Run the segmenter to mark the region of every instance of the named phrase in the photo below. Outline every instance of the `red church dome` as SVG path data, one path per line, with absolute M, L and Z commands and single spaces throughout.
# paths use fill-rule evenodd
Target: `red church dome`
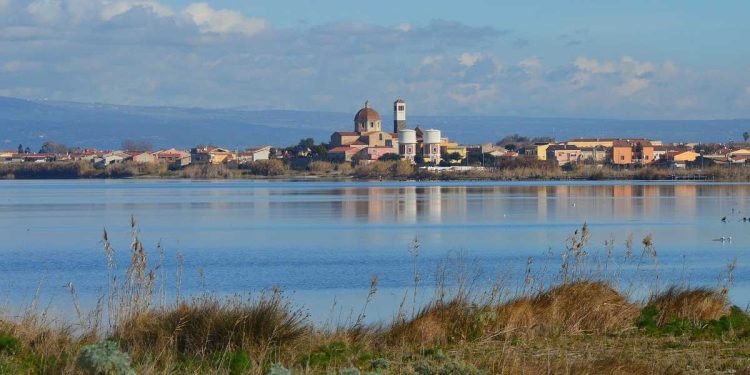
M 354 118 L 355 123 L 367 123 L 373 121 L 380 121 L 380 116 L 378 112 L 373 109 L 369 107 L 368 103 L 366 103 L 364 108 L 358 111 Z

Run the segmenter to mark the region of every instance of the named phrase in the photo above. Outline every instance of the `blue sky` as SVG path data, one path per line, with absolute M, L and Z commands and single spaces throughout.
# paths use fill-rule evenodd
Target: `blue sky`
M 750 117 L 750 48 L 745 39 L 750 33 L 750 1 L 506 1 L 466 0 L 458 2 L 427 1 L 265 0 L 250 1 L 220 0 L 201 2 L 190 0 L 0 0 L 0 95 L 123 104 L 296 109 L 352 112 L 366 99 L 383 108 L 398 95 L 408 99 L 412 113 L 447 114 L 693 119 Z

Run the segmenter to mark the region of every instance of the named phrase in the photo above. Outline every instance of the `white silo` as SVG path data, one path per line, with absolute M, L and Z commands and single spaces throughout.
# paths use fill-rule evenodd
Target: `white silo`
M 441 159 L 441 131 L 436 129 L 429 129 L 424 132 L 423 137 L 423 153 L 425 162 L 439 163 Z
M 407 129 L 403 129 L 398 131 L 399 154 L 405 159 L 409 160 L 413 160 L 416 155 L 417 151 L 417 139 L 415 130 Z

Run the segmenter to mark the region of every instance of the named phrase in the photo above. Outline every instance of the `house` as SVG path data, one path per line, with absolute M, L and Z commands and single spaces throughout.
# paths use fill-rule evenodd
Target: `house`
M 534 157 L 538 160 L 547 160 L 547 148 L 553 144 L 544 142 L 545 143 L 536 143 L 530 146 L 526 147 L 526 150 L 525 154 Z
M 727 153 L 727 157 L 729 158 L 742 157 L 750 157 L 750 149 L 748 148 L 742 148 L 744 149 L 739 149 L 733 150 Z
M 596 163 L 602 163 L 606 160 L 608 151 L 606 147 L 600 146 L 593 147 L 580 147 L 581 155 L 581 160 L 589 161 Z
M 120 151 L 111 151 L 113 152 L 106 153 L 99 157 L 93 159 L 94 164 L 98 166 L 107 166 L 122 163 L 130 159 L 131 157 L 130 155 L 124 152 Z
M 354 156 L 362 150 L 362 148 L 351 147 L 345 146 L 340 146 L 329 150 L 327 153 L 327 158 L 333 161 L 342 162 L 351 162 Z
M 153 164 L 157 162 L 157 159 L 154 153 L 150 152 L 129 152 L 132 161 L 138 164 Z
M 600 146 L 607 148 L 613 148 L 614 142 L 618 139 L 614 138 L 577 138 L 564 142 L 565 145 L 578 147 L 581 148 L 591 148 Z
M 570 145 L 552 145 L 547 148 L 547 160 L 556 161 L 559 166 L 563 166 L 568 164 L 577 162 L 581 160 L 581 151 L 578 147 Z
M 249 149 L 238 154 L 237 161 L 241 164 L 254 162 L 260 160 L 268 160 L 270 156 L 271 150 L 271 146 L 263 146 Z
M 224 164 L 233 160 L 234 160 L 234 155 L 230 150 L 223 148 L 212 146 L 205 146 L 203 147 L 198 147 L 191 149 L 190 155 L 191 157 L 191 162 L 197 164 L 215 164 L 213 165 Z
M 384 155 L 394 153 L 393 147 L 377 146 L 360 149 L 350 160 L 378 160 Z
M 611 162 L 616 165 L 631 165 L 635 164 L 642 165 L 649 164 L 654 161 L 654 147 L 649 141 L 641 139 L 635 140 L 614 140 L 611 152 Z
M 0 163 L 8 163 L 12 162 L 16 152 L 15 150 L 11 150 L 9 151 L 0 151 Z
M 671 150 L 665 146 L 661 145 L 654 145 L 654 160 L 656 161 L 667 158 L 667 155 Z
M 673 151 L 669 152 L 667 158 L 675 162 L 693 162 L 701 155 L 693 151 Z
M 172 166 L 178 167 L 182 167 L 186 166 L 190 164 L 192 159 L 190 153 L 172 148 L 171 149 L 161 150 L 157 151 L 153 153 L 158 163 L 165 164 Z
M 462 146 L 455 142 L 451 142 L 448 138 L 443 138 L 441 145 L 441 155 L 443 155 L 443 158 L 447 160 L 452 163 L 459 163 L 467 158 L 468 152 L 466 147 Z M 450 160 L 449 156 L 455 153 L 461 157 L 457 160 Z

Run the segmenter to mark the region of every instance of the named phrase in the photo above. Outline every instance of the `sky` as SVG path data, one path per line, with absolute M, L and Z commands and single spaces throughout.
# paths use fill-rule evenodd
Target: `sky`
M 200 2 L 189 0 L 0 0 L 0 96 L 133 105 L 355 112 L 366 100 L 383 113 L 398 96 L 407 100 L 409 113 L 424 115 L 482 115 L 648 119 L 706 119 L 750 117 L 750 26 L 750 1 L 740 1 L 548 0 L 530 1 L 468 0 L 459 1 L 245 0 L 219 0 Z

